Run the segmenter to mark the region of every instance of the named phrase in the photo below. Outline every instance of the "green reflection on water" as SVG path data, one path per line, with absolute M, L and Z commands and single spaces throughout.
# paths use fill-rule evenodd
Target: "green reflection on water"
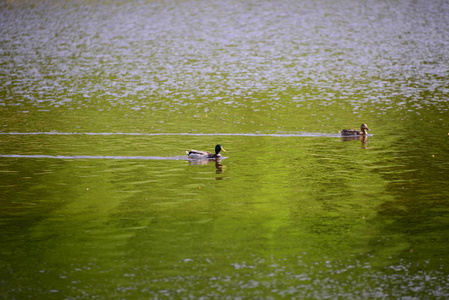
M 225 137 L 228 158 L 223 160 L 218 169 L 215 163 L 193 165 L 186 161 L 142 161 L 104 160 L 3 159 L 3 182 L 2 245 L 5 295 L 35 295 L 75 297 L 81 293 L 86 297 L 109 294 L 113 297 L 128 296 L 224 295 L 245 296 L 295 294 L 309 297 L 322 284 L 320 295 L 335 294 L 336 285 L 340 294 L 362 295 L 367 286 L 378 287 L 405 271 L 408 282 L 414 282 L 424 272 L 429 272 L 440 281 L 444 281 L 446 237 L 445 231 L 447 206 L 445 190 L 435 193 L 425 182 L 427 166 L 435 172 L 432 156 L 408 166 L 409 158 L 420 153 L 391 150 L 386 151 L 383 143 L 392 143 L 392 138 L 379 139 L 374 135 L 366 143 L 323 137 L 281 138 L 269 137 Z M 134 155 L 158 153 L 151 145 L 167 144 L 161 150 L 171 155 L 185 144 L 215 144 L 214 137 L 188 137 L 184 140 L 169 136 L 156 137 L 131 137 Z M 80 145 L 86 145 L 94 139 L 97 149 L 122 149 L 127 146 L 127 137 L 74 137 Z M 396 295 L 402 282 L 385 289 Z M 29 137 L 28 146 L 33 145 L 41 137 Z M 64 139 L 52 137 L 54 147 Z M 446 172 L 447 165 L 438 164 L 441 172 Z

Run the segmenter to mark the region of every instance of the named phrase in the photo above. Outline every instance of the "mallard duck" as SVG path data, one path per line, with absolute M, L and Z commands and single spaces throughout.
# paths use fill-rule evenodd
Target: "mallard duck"
M 221 157 L 220 152 L 221 151 L 227 152 L 226 151 L 220 144 L 219 144 L 215 146 L 215 154 L 205 151 L 191 150 L 186 152 L 189 158 L 198 159 L 214 159 L 220 157 Z
M 361 124 L 361 126 L 360 130 L 344 129 L 340 131 L 341 135 L 346 136 L 363 135 L 369 134 L 366 132 L 370 130 L 367 125 L 368 124 Z

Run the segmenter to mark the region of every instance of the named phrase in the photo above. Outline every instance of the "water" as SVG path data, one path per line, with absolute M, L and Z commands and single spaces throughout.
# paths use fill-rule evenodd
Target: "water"
M 448 125 L 449 7 L 445 1 L 244 1 L 65 1 L 6 1 L 0 7 L 0 299 L 185 299 L 374 298 L 443 299 L 449 297 L 448 224 L 449 189 Z M 221 161 L 188 160 L 184 151 L 194 149 L 213 151 L 215 144 L 222 144 L 227 151 Z M 366 122 L 372 130 L 366 139 L 340 138 L 338 130 L 357 127 Z

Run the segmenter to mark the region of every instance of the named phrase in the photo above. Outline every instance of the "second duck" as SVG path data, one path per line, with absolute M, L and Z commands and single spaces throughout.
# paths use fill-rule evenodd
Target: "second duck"
M 341 130 L 340 133 L 343 136 L 350 136 L 363 135 L 367 135 L 369 130 L 370 130 L 367 125 L 368 124 L 361 124 L 361 126 L 360 130 L 346 129 Z

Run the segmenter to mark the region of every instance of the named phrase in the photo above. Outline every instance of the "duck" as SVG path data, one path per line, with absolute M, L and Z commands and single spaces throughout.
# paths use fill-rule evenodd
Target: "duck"
M 368 133 L 366 132 L 370 130 L 367 125 L 368 124 L 361 124 L 361 126 L 360 130 L 346 129 L 341 130 L 340 133 L 343 136 L 348 136 L 363 135 L 367 135 Z
M 222 147 L 223 146 L 219 144 L 215 146 L 215 153 L 210 153 L 212 152 L 194 150 L 186 151 L 187 154 L 189 158 L 196 159 L 215 159 L 221 157 L 220 151 L 226 152 L 226 150 Z

